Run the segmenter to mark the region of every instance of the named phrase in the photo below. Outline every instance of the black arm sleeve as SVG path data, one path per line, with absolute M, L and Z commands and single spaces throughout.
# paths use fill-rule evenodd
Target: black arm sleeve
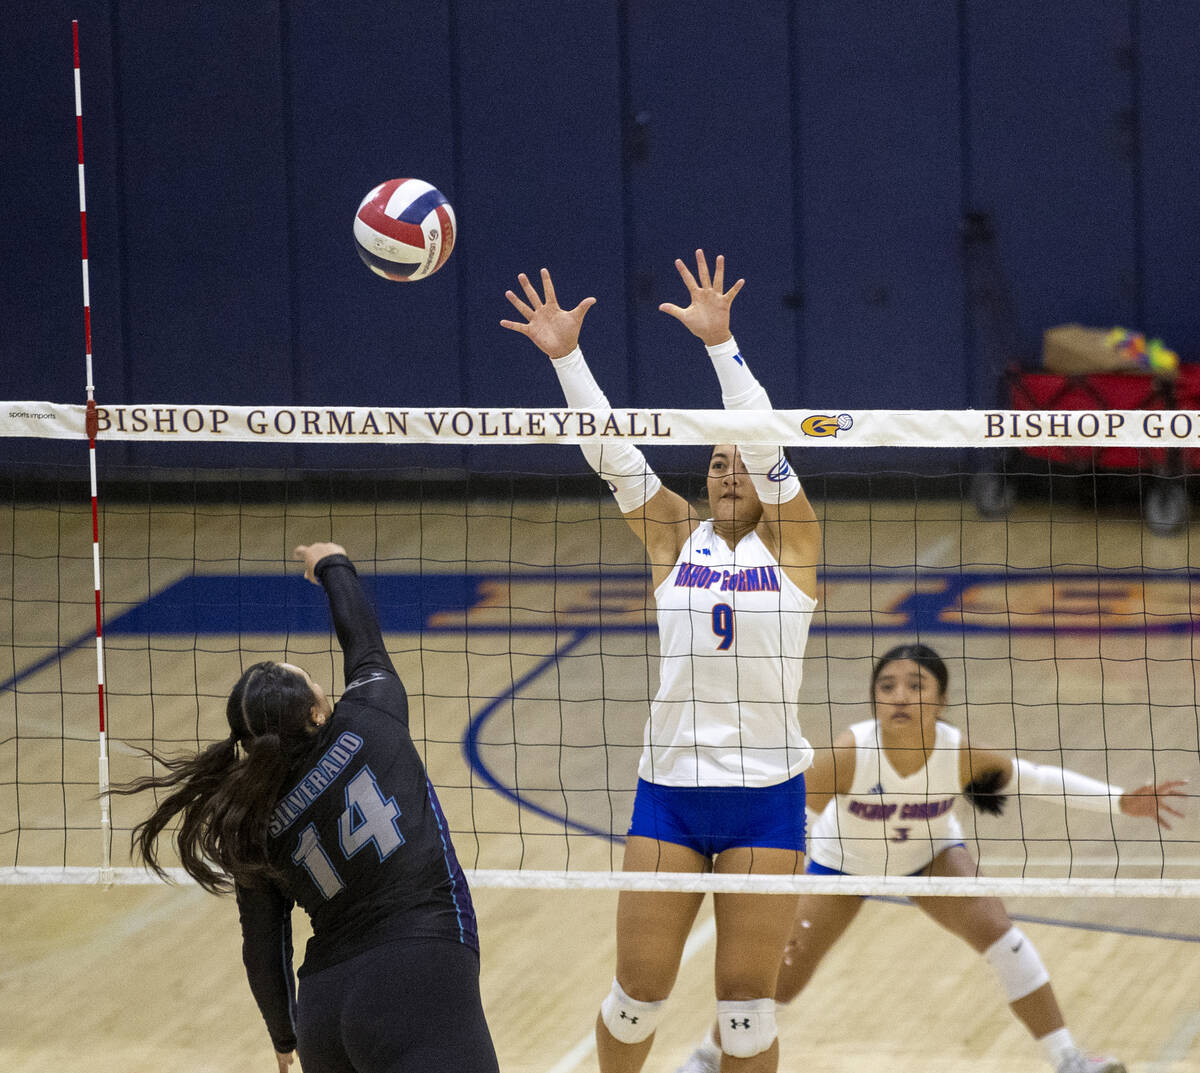
M 273 887 L 260 890 L 236 885 L 236 894 L 243 938 L 243 960 L 251 991 L 262 1014 L 275 1050 L 287 1054 L 296 1048 L 294 1020 L 296 1006 L 295 983 L 292 967 L 293 952 L 291 922 L 292 903 Z
M 368 600 L 352 563 L 344 555 L 328 555 L 315 564 L 314 574 L 326 591 L 335 628 L 344 657 L 344 674 L 347 687 L 370 671 L 383 671 L 395 676 L 396 672 L 385 647 L 376 613 Z

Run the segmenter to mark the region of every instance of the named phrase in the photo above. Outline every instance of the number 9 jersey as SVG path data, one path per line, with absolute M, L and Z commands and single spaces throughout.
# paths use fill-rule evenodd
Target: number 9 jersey
M 715 531 L 709 519 L 692 531 L 667 579 L 655 590 L 660 646 L 660 687 L 651 707 L 638 774 L 645 781 L 667 786 L 768 786 L 786 781 L 809 768 L 814 753 L 802 733 L 797 712 L 803 657 L 816 601 L 790 580 L 756 532 L 747 533 L 733 550 Z

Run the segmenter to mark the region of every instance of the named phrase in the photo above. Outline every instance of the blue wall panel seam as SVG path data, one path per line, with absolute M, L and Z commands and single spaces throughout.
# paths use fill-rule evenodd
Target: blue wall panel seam
M 638 381 L 636 296 L 634 292 L 634 277 L 637 271 L 638 250 L 633 200 L 632 161 L 630 140 L 634 118 L 629 33 L 629 0 L 619 0 L 617 13 L 619 106 L 621 149 L 622 236 L 624 245 L 626 320 L 625 330 L 626 344 L 625 367 L 627 371 L 627 397 L 635 405 L 643 402 Z
M 970 284 L 966 273 L 965 228 L 968 214 L 972 209 L 973 196 L 970 145 L 970 71 L 966 0 L 957 0 L 956 9 L 958 59 L 958 107 L 960 187 L 959 254 L 963 270 L 960 290 L 962 305 L 961 315 L 964 345 L 963 359 L 966 363 L 965 387 L 966 397 L 970 405 L 987 405 L 994 401 L 994 392 L 989 388 L 987 398 L 983 397 L 978 375 L 981 358 L 981 344 L 973 329 L 970 305 Z M 994 375 L 997 370 L 988 370 Z
M 1130 81 L 1132 136 L 1132 218 L 1134 271 L 1134 302 L 1135 326 L 1140 329 L 1152 331 L 1154 326 L 1146 325 L 1145 285 L 1145 223 L 1142 120 L 1142 56 L 1140 0 L 1129 0 L 1130 54 L 1131 58 Z
M 299 403 L 305 392 L 304 373 L 299 344 L 299 328 L 296 315 L 299 304 L 297 291 L 298 283 L 296 268 L 298 263 L 296 221 L 297 214 L 294 135 L 294 114 L 293 71 L 290 42 L 288 1 L 280 0 L 278 11 L 280 59 L 281 121 L 284 162 L 284 182 L 287 219 L 287 248 L 288 278 L 287 287 L 288 343 L 290 352 L 292 377 L 291 396 L 293 403 Z
M 451 196 L 453 202 L 462 203 L 465 199 L 465 179 L 462 159 L 461 132 L 462 126 L 462 102 L 460 88 L 461 69 L 459 61 L 458 14 L 457 0 L 447 0 L 445 8 L 447 36 L 448 78 L 449 103 L 451 119 L 450 141 L 451 149 L 451 171 L 454 190 Z M 457 326 L 458 336 L 458 382 L 465 395 L 470 398 L 470 376 L 468 320 L 464 312 L 468 309 L 468 282 L 466 278 L 466 260 L 461 256 L 453 260 L 458 308 Z M 457 221 L 456 230 L 461 228 L 461 221 Z
M 805 249 L 803 189 L 802 97 L 801 80 L 798 72 L 797 53 L 799 48 L 797 6 L 789 3 L 786 14 L 790 133 L 791 137 L 793 256 L 790 292 L 793 297 L 793 324 L 795 347 L 797 401 L 800 407 L 808 406 L 809 390 L 805 322 L 804 255 Z

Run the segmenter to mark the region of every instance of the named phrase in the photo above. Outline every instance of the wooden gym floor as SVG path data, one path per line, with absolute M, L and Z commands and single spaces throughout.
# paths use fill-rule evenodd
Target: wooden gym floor
M 373 581 L 389 646 L 413 699 L 412 725 L 466 867 L 588 870 L 618 867 L 637 759 L 655 667 L 640 547 L 607 503 L 106 505 L 102 535 L 112 777 L 120 781 L 146 769 L 135 748 L 153 742 L 168 753 L 223 735 L 223 696 L 244 661 L 284 655 L 340 691 L 340 674 L 317 592 L 297 581 L 287 553 L 296 542 L 340 540 Z M 1131 785 L 1163 778 L 1199 778 L 1192 576 L 1200 567 L 1187 534 L 1152 538 L 1136 518 L 1024 503 L 1006 520 L 984 521 L 959 502 L 832 502 L 822 507 L 827 554 L 822 609 L 810 640 L 802 700 L 805 731 L 817 747 L 866 712 L 866 686 L 873 655 L 920 635 L 951 664 L 951 718 L 979 743 Z M 77 1067 L 96 1073 L 273 1069 L 270 1045 L 243 977 L 234 905 L 187 887 L 0 886 L 0 1069 L 36 1073 Z M 100 861 L 90 520 L 84 511 L 22 504 L 0 508 L 0 866 L 95 865 Z M 978 958 L 905 903 L 872 900 L 806 992 L 780 1019 L 782 1069 L 818 1073 L 1030 1073 L 1045 1067 Z M 1008 905 L 1040 948 L 1075 1036 L 1088 1048 L 1119 1054 L 1136 1073 L 1200 1072 L 1200 902 L 1148 899 L 1013 899 Z M 615 893 L 478 889 L 483 994 L 505 1073 L 595 1071 L 590 1026 L 613 973 Z M 1200 877 L 1200 818 L 1194 805 L 1171 833 L 1026 802 L 1002 820 L 963 818 L 987 873 Z M 673 1071 L 713 1016 L 711 915 L 706 904 L 646 1070 Z M 127 864 L 128 831 L 148 802 L 120 798 L 114 806 L 113 864 Z

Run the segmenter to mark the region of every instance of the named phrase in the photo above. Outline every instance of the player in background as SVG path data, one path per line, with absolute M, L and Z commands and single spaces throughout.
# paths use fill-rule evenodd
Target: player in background
M 975 877 L 978 868 L 963 843 L 963 830 L 953 810 L 961 794 L 982 812 L 1001 813 L 1009 791 L 1080 809 L 1147 818 L 1169 828 L 1168 816 L 1180 816 L 1169 800 L 1182 797 L 1183 781 L 1172 780 L 1127 791 L 1078 773 L 971 746 L 963 732 L 941 718 L 947 702 L 948 668 L 935 651 L 922 644 L 909 644 L 890 649 L 875 665 L 870 686 L 874 719 L 852 725 L 834 739 L 832 751 L 819 755 L 809 774 L 809 804 L 814 814 L 806 873 L 817 875 L 920 875 Z M 1059 1007 L 1046 969 L 1029 938 L 1012 922 L 996 897 L 912 897 L 911 901 L 929 917 L 976 949 L 994 972 L 1015 1016 L 1023 1023 L 1056 1073 L 1124 1073 L 1125 1065 L 1113 1058 L 1087 1056 L 1078 1048 Z M 823 958 L 853 921 L 865 899 L 856 895 L 803 895 L 779 973 L 776 1000 L 786 1004 L 802 992 Z M 711 1034 L 677 1073 L 711 1073 L 719 1068 L 719 1053 Z
M 234 889 L 240 914 L 245 969 L 274 1046 L 279 1073 L 286 1073 L 297 1050 L 305 1073 L 496 1073 L 498 1067 L 478 988 L 479 958 L 475 913 L 441 808 L 409 733 L 407 695 L 384 646 L 379 624 L 351 562 L 337 543 L 316 543 L 294 549 L 309 580 L 324 587 L 344 659 L 346 689 L 336 705 L 302 667 L 266 661 L 247 668 L 230 693 L 226 708 L 229 736 L 193 757 L 160 760 L 168 773 L 139 779 L 116 791 L 128 794 L 153 787 L 167 792 L 156 809 L 133 833 L 135 852 L 161 876 L 157 841 L 170 822 L 181 821 L 175 837 L 182 866 L 202 887 L 216 894 Z M 292 971 L 291 910 L 298 903 L 311 917 L 313 933 L 300 971 L 298 997 Z
M 778 446 L 718 445 L 711 454 L 706 485 L 712 517 L 702 521 L 684 498 L 665 488 L 633 444 L 613 442 L 583 448 L 588 462 L 608 482 L 622 513 L 646 548 L 653 581 L 660 637 L 660 686 L 651 707 L 624 863 L 625 871 L 794 874 L 804 867 L 804 773 L 813 755 L 799 725 L 797 696 L 803 654 L 814 608 L 820 531 L 814 511 Z M 595 1026 L 602 1073 L 637 1073 L 645 1062 L 703 894 L 622 891 L 618 903 L 616 974 Z M 774 1000 L 779 958 L 794 918 L 795 896 L 722 893 L 713 896 L 717 933 L 715 985 L 725 1071 L 773 1073 L 778 1063 Z M 729 310 L 744 281 L 724 290 L 724 258 L 717 257 L 711 279 L 703 251 L 696 251 L 696 274 L 676 261 L 691 303 L 659 307 L 705 343 L 728 409 L 769 410 L 771 402 L 741 355 L 729 327 Z M 577 340 L 591 297 L 571 310 L 560 309 L 549 272 L 541 270 L 541 295 L 525 275 L 518 277 L 524 297 L 505 295 L 524 320 L 500 323 L 525 335 L 550 358 L 569 406 L 603 412 L 612 409 L 583 359 Z

